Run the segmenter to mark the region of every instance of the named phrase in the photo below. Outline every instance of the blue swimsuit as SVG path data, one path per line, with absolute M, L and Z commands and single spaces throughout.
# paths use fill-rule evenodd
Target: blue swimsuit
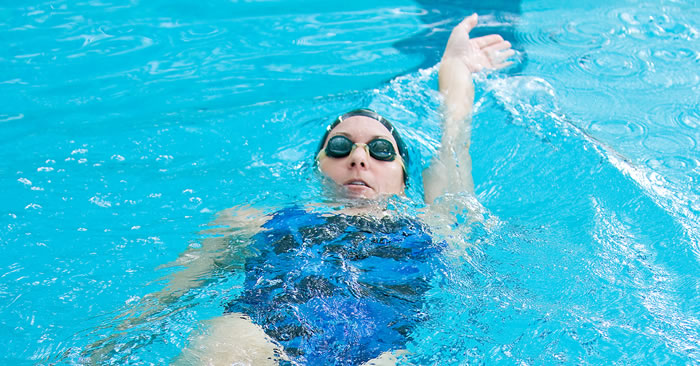
M 226 312 L 244 312 L 269 335 L 283 346 L 286 353 L 299 364 L 321 365 L 358 365 L 378 356 L 383 352 L 404 348 L 413 326 L 425 318 L 422 312 L 423 298 L 438 263 L 437 255 L 441 250 L 440 245 L 435 245 L 423 224 L 408 218 L 372 218 L 340 215 L 325 217 L 296 208 L 278 211 L 263 227 L 267 229 L 256 235 L 251 245 L 254 255 L 246 260 L 245 288 L 240 298 L 229 303 Z

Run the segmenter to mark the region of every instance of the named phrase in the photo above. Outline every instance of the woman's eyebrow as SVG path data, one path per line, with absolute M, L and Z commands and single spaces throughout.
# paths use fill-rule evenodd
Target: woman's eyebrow
M 381 138 L 391 141 L 391 136 L 389 135 L 376 135 L 372 137 L 371 140 L 378 139 L 376 138 Z

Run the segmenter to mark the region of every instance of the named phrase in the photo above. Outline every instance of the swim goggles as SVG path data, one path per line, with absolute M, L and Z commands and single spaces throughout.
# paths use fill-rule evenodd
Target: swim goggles
M 363 147 L 372 158 L 382 161 L 394 161 L 397 155 L 392 143 L 386 139 L 380 138 L 376 138 L 370 141 L 366 144 L 353 142 L 348 137 L 341 135 L 336 135 L 329 139 L 325 149 L 320 152 L 318 158 L 322 158 L 321 154 L 333 158 L 343 158 L 349 156 L 358 146 Z

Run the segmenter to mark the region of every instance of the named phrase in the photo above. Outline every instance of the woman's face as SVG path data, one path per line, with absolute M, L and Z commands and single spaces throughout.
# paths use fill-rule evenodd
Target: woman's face
M 330 138 L 339 135 L 343 135 L 355 143 L 361 143 L 366 144 L 376 138 L 382 138 L 391 142 L 398 156 L 392 161 L 382 161 L 372 158 L 365 148 L 357 147 L 348 156 L 339 158 L 323 157 L 319 160 L 319 165 L 322 172 L 339 186 L 342 192 L 350 197 L 365 198 L 375 198 L 381 195 L 402 194 L 404 189 L 403 169 L 396 142 L 390 132 L 378 121 L 369 117 L 361 116 L 354 116 L 344 120 L 331 130 L 324 144 L 324 148 Z

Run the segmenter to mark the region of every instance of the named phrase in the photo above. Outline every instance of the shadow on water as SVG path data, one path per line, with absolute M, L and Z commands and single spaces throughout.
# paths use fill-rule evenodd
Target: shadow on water
M 422 23 L 426 25 L 426 29 L 417 35 L 395 43 L 395 47 L 403 53 L 412 54 L 421 54 L 424 58 L 422 63 L 416 69 L 430 67 L 438 63 L 452 28 L 464 18 L 475 12 L 483 17 L 479 27 L 472 31 L 471 36 L 476 37 L 494 33 L 499 34 L 512 43 L 514 49 L 522 51 L 522 45 L 516 36 L 515 22 L 521 13 L 520 0 L 474 1 L 444 0 L 433 1 L 419 0 L 417 3 L 426 11 L 419 17 Z M 511 73 L 518 73 L 525 68 L 527 59 L 525 58 L 511 69 Z

